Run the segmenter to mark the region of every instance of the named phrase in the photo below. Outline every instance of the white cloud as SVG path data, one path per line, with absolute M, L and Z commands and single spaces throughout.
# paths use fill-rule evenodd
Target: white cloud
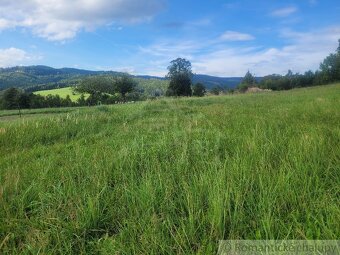
M 23 50 L 15 48 L 11 47 L 13 48 L 1 49 L 0 50 L 0 67 L 6 67 L 10 66 L 19 65 L 25 62 L 30 59 L 30 57 L 28 53 Z
M 99 26 L 116 23 L 135 23 L 149 20 L 164 7 L 164 0 L 71 0 L 18 0 L 14 1 L 8 0 L 0 0 L 0 30 L 12 27 L 26 27 L 31 28 L 34 34 L 47 39 L 55 41 L 64 40 L 72 38 L 81 30 L 91 30 Z
M 320 62 L 328 55 L 336 50 L 338 41 L 340 37 L 340 26 L 306 32 L 298 32 L 290 30 L 284 30 L 280 31 L 280 38 L 284 45 L 281 47 L 265 47 L 252 43 L 252 47 L 244 47 L 227 45 L 223 42 L 218 43 L 218 39 L 216 40 L 179 41 L 171 40 L 155 43 L 147 47 L 140 49 L 140 59 L 149 59 L 150 61 L 143 66 L 137 67 L 138 73 L 146 73 L 152 75 L 164 75 L 166 71 L 167 66 L 172 59 L 179 57 L 184 57 L 188 59 L 192 62 L 194 72 L 220 76 L 242 76 L 249 70 L 259 76 L 262 76 L 274 73 L 280 74 L 284 74 L 290 69 L 295 72 L 304 72 L 310 69 L 314 70 L 318 69 Z
M 285 17 L 289 16 L 294 13 L 298 11 L 298 9 L 296 7 L 292 6 L 288 7 L 275 10 L 272 12 L 271 13 L 272 16 L 277 17 Z
M 213 52 L 209 54 L 199 56 L 192 62 L 196 68 L 196 72 L 214 74 L 214 75 L 243 76 L 248 69 L 257 75 L 261 76 L 274 73 L 281 74 L 285 74 L 290 68 L 295 72 L 304 72 L 310 69 L 314 70 L 318 69 L 320 63 L 326 56 L 335 51 L 337 45 L 337 41 L 340 36 L 340 26 L 317 31 L 300 33 L 289 30 L 285 30 L 281 32 L 281 37 L 287 44 L 280 48 L 266 48 L 261 50 L 254 48 L 230 48 Z
M 309 0 L 309 4 L 312 6 L 314 6 L 318 4 L 318 1 L 316 0 Z
M 185 58 L 191 60 L 193 59 L 195 55 L 200 54 L 201 51 L 205 49 L 205 46 L 211 46 L 211 42 L 207 41 L 193 41 L 189 40 L 185 41 L 179 41 L 176 39 L 171 39 L 167 40 L 161 40 L 154 43 L 148 46 L 144 47 L 139 47 L 138 57 L 140 59 L 148 59 L 148 63 L 135 67 L 136 72 L 134 73 L 142 74 L 158 76 L 165 76 L 167 72 L 167 67 L 172 60 L 178 57 Z M 138 62 L 138 59 L 135 61 L 133 62 Z
M 220 39 L 224 41 L 246 41 L 253 40 L 256 38 L 252 36 L 253 35 L 238 32 L 234 31 L 227 31 L 221 35 Z
M 192 54 L 201 50 L 203 46 L 200 42 L 190 41 L 179 41 L 181 42 L 174 40 L 167 40 L 165 41 L 159 41 L 147 47 L 140 47 L 139 49 L 142 53 L 149 54 L 152 56 L 156 56 L 165 58 L 169 57 L 178 56 L 189 58 Z
M 4 29 L 10 28 L 11 26 L 10 22 L 8 20 L 0 18 L 0 31 Z
M 135 67 L 131 66 L 96 66 L 95 69 L 99 71 L 111 71 L 127 73 L 132 74 L 136 74 L 136 72 Z

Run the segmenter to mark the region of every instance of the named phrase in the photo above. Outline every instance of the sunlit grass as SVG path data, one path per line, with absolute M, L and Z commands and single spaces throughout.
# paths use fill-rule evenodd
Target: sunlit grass
M 273 93 L 185 99 L 169 99 L 133 104 L 81 108 L 63 113 L 48 114 L 44 117 L 0 121 L 0 253 L 59 254 L 216 254 L 218 241 L 222 239 L 338 239 L 340 232 L 339 218 L 340 160 L 340 84 L 321 87 Z
M 45 90 L 34 92 L 34 94 L 41 95 L 41 96 L 54 95 L 59 95 L 60 97 L 65 99 L 68 95 L 72 101 L 75 102 L 81 97 L 81 94 L 74 91 L 72 87 L 67 87 L 65 88 L 56 89 L 50 90 Z M 89 95 L 85 94 L 85 98 L 88 98 Z

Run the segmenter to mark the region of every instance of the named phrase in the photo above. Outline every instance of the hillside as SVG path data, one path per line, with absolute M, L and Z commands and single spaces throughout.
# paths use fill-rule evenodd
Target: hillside
M 4 89 L 10 87 L 15 87 L 25 89 L 28 91 L 35 91 L 45 89 L 50 89 L 58 87 L 65 87 L 72 86 L 76 84 L 82 79 L 87 76 L 98 75 L 116 75 L 120 73 L 116 72 L 92 71 L 70 68 L 65 68 L 57 69 L 45 66 L 25 66 L 21 67 L 0 68 L 0 89 Z
M 65 68 L 57 69 L 45 66 L 24 66 L 22 67 L 0 68 L 0 90 L 12 87 L 22 88 L 30 92 L 41 90 L 53 89 L 57 87 L 63 88 L 76 85 L 84 77 L 96 75 L 112 75 L 114 76 L 120 74 L 119 72 L 109 71 L 93 71 L 70 68 Z M 208 89 L 216 86 L 220 86 L 226 88 L 233 88 L 240 82 L 241 78 L 236 77 L 232 78 L 224 78 L 197 74 L 193 76 L 193 81 L 205 84 Z M 143 89 L 150 90 L 147 83 L 152 82 L 151 86 L 153 90 L 157 89 L 164 90 L 164 78 L 151 76 L 139 75 L 141 76 L 133 76 L 143 84 Z
M 140 78 L 134 78 L 137 84 L 137 90 L 143 92 L 141 93 L 147 96 L 153 96 L 156 94 L 161 95 L 165 95 L 168 85 L 168 81 L 164 80 L 156 79 L 153 78 L 148 80 Z M 65 97 L 70 96 L 71 100 L 74 102 L 78 99 L 79 99 L 81 95 L 73 91 L 72 87 L 62 87 L 64 88 L 50 89 L 34 91 L 33 93 L 39 95 L 43 96 L 52 95 L 58 95 L 62 98 L 67 98 Z M 1 96 L 1 92 L 0 90 L 0 94 Z
M 198 82 L 203 84 L 209 89 L 215 87 L 230 88 L 228 89 L 234 88 L 239 84 L 241 83 L 242 79 L 242 77 L 221 77 L 211 76 L 207 75 L 195 74 L 193 78 L 193 83 L 198 83 Z
M 81 97 L 81 94 L 76 92 L 72 90 L 72 87 L 66 87 L 64 88 L 49 90 L 45 90 L 34 92 L 34 94 L 40 95 L 45 97 L 49 95 L 59 95 L 60 97 L 65 99 L 68 95 L 72 101 L 75 102 Z M 85 95 L 85 98 L 88 98 L 89 95 Z
M 23 110 L 21 119 L 16 111 L 0 111 L 0 254 L 217 254 L 219 240 L 239 239 L 338 240 L 340 227 L 339 219 L 340 127 L 340 84 L 333 85 L 265 94 L 247 94 L 197 98 L 165 99 L 120 105 L 91 107 L 32 110 Z

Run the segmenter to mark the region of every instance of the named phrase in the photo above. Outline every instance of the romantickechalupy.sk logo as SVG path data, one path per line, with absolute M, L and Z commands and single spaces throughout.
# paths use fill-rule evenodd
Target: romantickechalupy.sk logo
M 271 255 L 290 255 L 294 254 L 299 255 L 336 255 L 340 254 L 340 240 L 256 240 L 223 240 L 225 241 L 220 241 L 218 255 L 264 255 L 262 254 Z

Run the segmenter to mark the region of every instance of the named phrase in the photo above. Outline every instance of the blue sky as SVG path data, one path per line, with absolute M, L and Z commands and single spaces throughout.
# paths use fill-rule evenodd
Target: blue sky
M 40 64 L 56 67 L 72 67 L 96 70 L 111 70 L 124 71 L 134 74 L 165 75 L 167 66 L 172 59 L 183 56 L 191 61 L 195 72 L 220 76 L 243 76 L 247 70 L 259 76 L 274 73 L 285 74 L 289 68 L 296 72 L 303 72 L 309 69 L 316 70 L 324 57 L 336 49 L 340 38 L 340 2 L 335 0 L 266 1 L 258 0 L 231 1 L 213 0 L 208 1 L 180 0 L 15 0 L 0 0 L 0 67 Z

